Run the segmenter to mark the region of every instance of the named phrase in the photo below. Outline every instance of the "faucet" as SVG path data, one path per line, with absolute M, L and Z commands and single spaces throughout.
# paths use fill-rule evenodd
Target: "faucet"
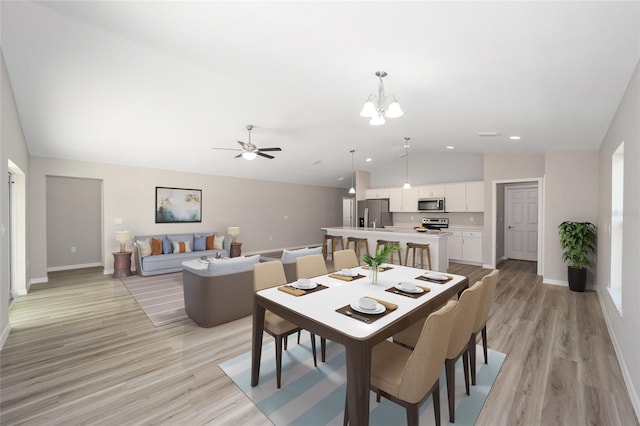
M 376 230 L 376 220 L 375 220 L 371 223 L 374 231 Z

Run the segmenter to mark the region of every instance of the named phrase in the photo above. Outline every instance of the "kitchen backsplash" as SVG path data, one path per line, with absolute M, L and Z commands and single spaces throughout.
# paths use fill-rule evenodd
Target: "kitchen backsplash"
M 416 225 L 420 223 L 423 217 L 436 218 L 449 218 L 449 227 L 462 226 L 475 226 L 482 227 L 484 223 L 484 213 L 480 213 L 476 212 L 472 213 L 426 213 L 422 212 L 404 213 L 395 212 L 393 215 L 393 219 L 394 225 L 399 224 L 408 224 L 415 223 Z

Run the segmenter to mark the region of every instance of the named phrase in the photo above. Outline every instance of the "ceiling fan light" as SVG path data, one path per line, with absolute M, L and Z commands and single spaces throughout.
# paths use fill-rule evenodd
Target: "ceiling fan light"
M 367 101 L 363 106 L 363 107 L 360 113 L 360 116 L 365 117 L 372 117 L 376 115 L 376 109 L 374 103 L 371 101 Z
M 387 118 L 397 118 L 402 116 L 403 112 L 398 102 L 394 100 L 394 101 L 390 103 L 387 110 L 385 114 Z
M 382 114 L 375 114 L 371 119 L 369 123 L 371 125 L 376 126 L 385 124 L 386 121 L 385 120 Z
M 258 155 L 254 152 L 246 151 L 242 153 L 242 157 L 247 160 L 254 160 L 257 156 Z

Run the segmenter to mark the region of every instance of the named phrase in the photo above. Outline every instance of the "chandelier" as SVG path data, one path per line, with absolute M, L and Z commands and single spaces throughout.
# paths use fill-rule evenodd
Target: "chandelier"
M 386 95 L 382 78 L 388 75 L 385 71 L 378 71 L 374 74 L 379 78 L 378 95 L 370 94 L 365 103 L 360 114 L 363 117 L 371 117 L 369 124 L 374 125 L 381 125 L 385 123 L 385 117 L 390 118 L 397 118 L 403 115 L 403 112 L 394 95 Z

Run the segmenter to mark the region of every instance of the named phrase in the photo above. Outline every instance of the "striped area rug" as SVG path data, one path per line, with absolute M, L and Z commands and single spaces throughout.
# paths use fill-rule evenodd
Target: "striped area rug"
M 185 310 L 183 293 L 182 272 L 146 277 L 135 275 L 122 278 L 121 280 L 138 304 L 148 317 L 155 327 L 161 326 L 166 324 L 188 318 Z
M 260 383 L 255 387 L 250 387 L 251 365 L 251 354 L 248 352 L 218 365 L 275 425 L 342 425 L 346 383 L 345 357 L 342 345 L 327 342 L 327 363 L 318 363 L 318 367 L 314 368 L 311 354 L 309 334 L 303 331 L 303 342 L 298 346 L 292 337 L 288 350 L 283 352 L 282 387 L 279 391 L 276 387 L 275 370 L 275 353 L 273 341 L 263 346 Z M 474 425 L 506 356 L 507 355 L 489 349 L 489 365 L 483 363 L 482 346 L 477 346 L 477 385 L 471 387 L 471 396 L 465 396 L 461 359 L 456 366 L 456 426 Z M 406 412 L 403 408 L 383 398 L 379 404 L 375 400 L 375 395 L 371 392 L 370 405 L 370 425 L 386 426 L 396 424 L 406 424 Z M 448 422 L 448 405 L 444 368 L 440 378 L 441 419 L 443 424 Z M 435 425 L 431 396 L 421 407 L 420 418 L 420 425 Z

